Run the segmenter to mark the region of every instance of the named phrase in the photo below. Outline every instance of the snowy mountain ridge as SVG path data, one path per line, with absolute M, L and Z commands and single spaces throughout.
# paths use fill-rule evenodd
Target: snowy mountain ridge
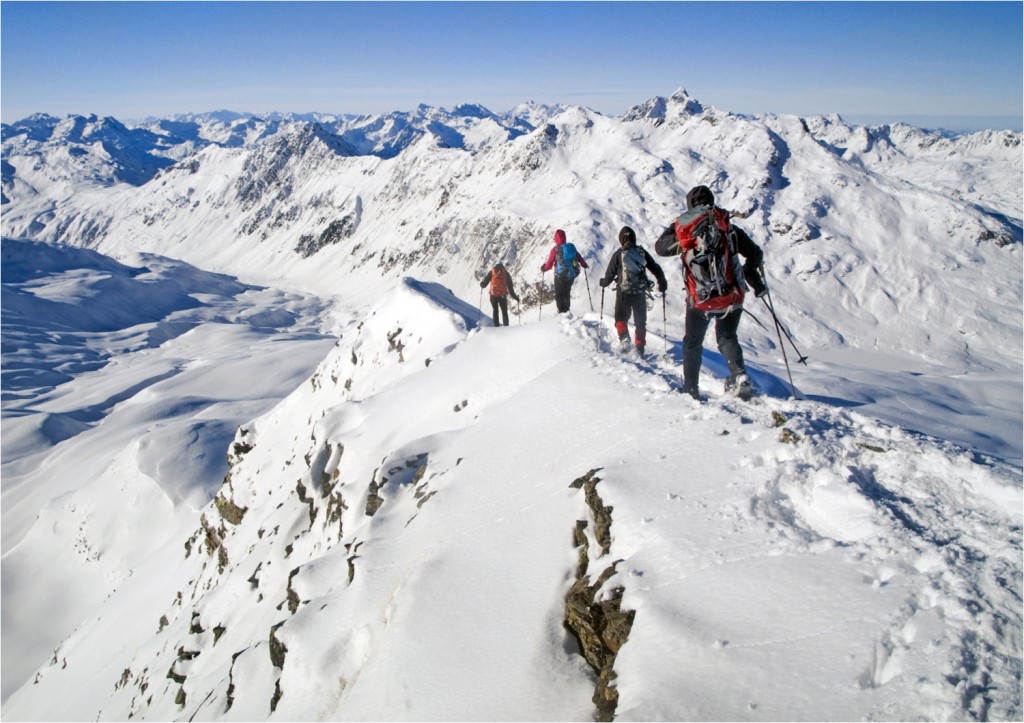
M 948 138 L 907 127 L 854 128 L 837 118 L 741 117 L 708 107 L 681 91 L 611 119 L 583 108 L 533 106 L 498 116 L 477 105 L 374 117 L 256 119 L 227 113 L 134 126 L 94 119 L 45 132 L 3 130 L 4 458 L 3 714 L 16 719 L 558 720 L 1013 719 L 1021 716 L 1021 135 L 997 133 Z M 775 305 L 811 363 L 791 368 L 802 399 L 794 400 L 768 312 L 753 302 L 740 337 L 760 399 L 746 404 L 723 394 L 724 363 L 708 339 L 700 403 L 678 394 L 682 303 L 679 266 L 667 259 L 667 314 L 651 307 L 646 361 L 615 352 L 609 304 L 596 285 L 622 224 L 634 225 L 648 249 L 694 183 L 707 183 L 764 250 Z M 592 265 L 574 289 L 573 315 L 555 317 L 539 269 L 555 228 L 564 228 Z M 524 299 L 508 329 L 491 328 L 478 278 L 494 260 L 505 260 Z

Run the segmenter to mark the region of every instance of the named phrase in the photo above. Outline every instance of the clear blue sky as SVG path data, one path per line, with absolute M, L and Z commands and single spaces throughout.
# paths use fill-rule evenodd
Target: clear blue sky
M 701 102 L 732 112 L 812 115 L 837 112 L 849 120 L 878 123 L 906 120 L 931 127 L 1022 127 L 1023 87 L 1022 2 L 367 2 L 5 2 L 0 7 L 0 115 L 8 123 L 36 112 L 112 115 L 124 119 L 214 110 L 373 113 L 411 109 L 422 103 L 447 109 L 464 102 L 479 103 L 499 113 L 527 100 L 583 105 L 608 114 L 620 114 L 633 105 L 684 87 Z

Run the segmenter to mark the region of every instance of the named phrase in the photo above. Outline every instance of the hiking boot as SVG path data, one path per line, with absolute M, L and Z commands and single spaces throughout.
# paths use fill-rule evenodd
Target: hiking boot
M 725 386 L 725 390 L 742 399 L 748 399 L 753 396 L 754 392 L 753 386 L 747 374 L 743 372 L 730 376 L 726 381 Z
M 691 396 L 694 399 L 700 401 L 700 395 L 698 387 L 695 385 L 685 385 L 680 389 L 681 393 Z
M 645 351 L 645 347 L 642 345 L 636 345 L 635 348 L 638 355 L 642 358 L 644 357 Z
M 619 352 L 624 353 L 628 351 L 630 347 L 630 341 L 628 336 L 620 336 L 618 340 L 619 346 Z

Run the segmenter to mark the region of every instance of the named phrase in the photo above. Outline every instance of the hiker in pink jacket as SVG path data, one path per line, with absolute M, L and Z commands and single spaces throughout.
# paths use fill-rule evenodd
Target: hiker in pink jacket
M 565 232 L 560 229 L 555 231 L 554 240 L 555 246 L 551 249 L 547 262 L 540 267 L 543 273 L 554 267 L 555 271 L 555 297 L 558 313 L 569 312 L 571 291 L 573 283 L 580 272 L 580 268 L 589 269 L 588 265 L 572 243 L 567 242 Z

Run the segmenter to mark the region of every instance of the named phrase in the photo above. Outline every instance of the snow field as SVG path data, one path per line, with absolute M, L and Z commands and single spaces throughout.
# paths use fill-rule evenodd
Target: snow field
M 237 525 L 222 521 L 212 504 L 203 513 L 218 542 L 207 555 L 201 529 L 191 539 L 192 552 L 163 569 L 141 568 L 110 599 L 122 605 L 154 576 L 176 576 L 177 593 L 163 581 L 163 599 L 145 598 L 150 625 L 114 645 L 113 622 L 86 623 L 58 652 L 70 665 L 43 667 L 38 685 L 19 690 L 6 707 L 48 715 L 93 709 L 103 718 L 141 717 L 214 719 L 590 719 L 593 676 L 560 621 L 576 558 L 571 531 L 589 515 L 581 493 L 568 485 L 590 469 L 599 469 L 597 492 L 612 509 L 612 550 L 604 557 L 592 546 L 590 576 L 614 564 L 616 573 L 602 588 L 624 587 L 623 606 L 637 611 L 633 628 L 615 663 L 620 719 L 793 719 L 1013 717 L 1019 710 L 1020 487 L 1016 472 L 927 438 L 819 403 L 766 396 L 748 404 L 722 396 L 711 352 L 702 385 L 712 397 L 703 405 L 672 390 L 679 371 L 673 348 L 645 362 L 597 348 L 597 315 L 563 316 L 500 329 L 477 325 L 475 311 L 436 287 L 405 280 L 355 328 L 348 327 L 316 373 L 271 412 L 244 426 L 234 440 L 231 474 L 218 495 L 247 511 Z M 118 679 L 126 670 L 128 683 L 110 698 L 48 699 L 45 692 L 70 674 L 88 682 Z M 783 427 L 800 438 L 794 445 L 781 440 Z M 404 362 L 391 347 L 402 338 Z M 652 333 L 649 350 L 664 343 Z M 154 635 L 161 614 L 168 624 Z

